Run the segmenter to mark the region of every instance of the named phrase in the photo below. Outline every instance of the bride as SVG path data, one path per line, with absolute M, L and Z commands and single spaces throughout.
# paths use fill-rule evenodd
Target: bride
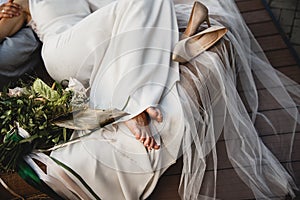
M 57 194 L 66 199 L 145 199 L 151 194 L 160 176 L 181 156 L 183 157 L 182 177 L 179 190 L 182 199 L 216 199 L 217 159 L 216 142 L 221 139 L 225 141 L 228 158 L 238 175 L 252 190 L 257 199 L 282 198 L 289 193 L 294 198 L 295 185 L 291 176 L 261 141 L 253 124 L 257 118 L 263 117 L 273 128 L 272 121 L 258 111 L 258 99 L 255 78 L 265 88 L 291 117 L 294 124 L 290 132 L 295 133 L 295 126 L 300 123 L 298 109 L 294 99 L 299 100 L 300 94 L 299 86 L 272 68 L 241 18 L 233 1 L 206 0 L 202 2 L 206 7 L 199 3 L 193 4 L 200 6 L 197 10 L 190 1 L 184 4 L 167 0 L 102 0 L 78 0 L 75 5 L 74 0 L 15 0 L 24 10 L 23 14 L 17 17 L 0 21 L 0 36 L 4 37 L 13 34 L 25 23 L 29 23 L 36 32 L 43 43 L 42 55 L 48 72 L 57 81 L 73 78 L 79 80 L 88 90 L 91 108 L 96 109 L 118 108 L 130 114 L 116 122 L 85 137 L 79 142 L 51 152 L 51 156 L 56 162 L 40 154 L 31 157 L 46 162 L 48 172 L 46 176 L 39 175 Z M 208 167 L 207 155 L 212 155 L 213 173 L 208 176 L 205 172 Z M 238 81 L 244 92 L 245 100 L 242 100 L 236 89 Z M 72 137 L 81 137 L 90 131 L 75 131 Z M 177 31 L 187 27 L 186 31 L 182 34 Z M 201 19 L 192 16 L 200 13 Z M 206 6 L 210 12 L 208 20 Z M 173 62 L 171 57 L 173 51 L 173 59 L 180 62 Z M 226 33 L 222 40 L 218 40 Z

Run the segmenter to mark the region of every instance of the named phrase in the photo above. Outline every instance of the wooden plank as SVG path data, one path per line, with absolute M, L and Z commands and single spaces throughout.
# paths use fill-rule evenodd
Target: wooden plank
M 300 161 L 300 151 L 296 150 L 300 147 L 300 132 L 296 132 L 295 135 L 291 158 L 289 156 L 290 146 L 290 142 L 293 135 L 291 134 L 264 136 L 261 137 L 262 141 L 281 163 L 286 163 L 291 162 Z M 218 170 L 232 169 L 233 167 L 229 161 L 226 148 L 226 144 L 224 140 L 220 140 L 217 144 L 217 151 L 218 167 L 217 165 Z M 176 164 L 175 164 L 168 169 L 163 176 L 172 176 L 181 174 L 182 166 L 182 158 L 179 158 Z M 213 171 L 213 163 L 211 155 L 208 155 L 207 162 L 207 171 Z
M 296 59 L 295 58 L 291 53 L 289 49 L 285 47 L 285 48 L 275 50 L 275 49 L 270 50 L 272 51 L 265 52 L 266 56 L 272 65 L 273 66 L 276 68 L 280 67 L 293 65 L 297 65 Z M 282 41 L 281 42 L 282 44 Z
M 269 21 L 265 22 L 252 24 L 249 25 L 249 28 L 253 34 L 256 38 L 264 36 L 266 36 L 278 34 L 278 30 L 276 26 L 274 25 L 273 21 Z
M 253 193 L 245 183 L 239 178 L 234 169 L 229 169 L 219 170 L 217 173 L 218 178 L 217 181 L 217 198 L 222 199 L 229 199 L 227 200 L 236 199 L 254 199 Z M 151 196 L 147 199 L 150 200 L 162 199 L 164 200 L 179 199 L 178 192 L 178 187 L 180 180 L 180 175 L 166 176 L 162 176 L 158 184 Z M 300 160 L 292 163 L 294 170 L 294 177 L 296 180 L 300 180 Z M 213 171 L 208 171 L 210 172 L 206 172 L 206 178 L 212 175 Z M 285 166 L 287 164 L 282 164 Z
M 266 10 L 257 10 L 259 11 L 248 12 L 242 13 L 242 15 L 246 23 L 249 24 L 259 23 L 271 21 L 272 20 L 269 14 Z
M 292 153 L 291 157 L 288 156 L 290 151 L 290 142 L 293 135 L 291 134 L 276 135 L 266 136 L 261 137 L 262 141 L 265 145 L 280 162 L 283 163 L 298 161 L 300 161 L 300 151 L 296 150 L 299 148 L 300 142 L 300 132 L 295 133 L 295 138 L 293 146 Z M 222 170 L 229 169 L 233 168 L 228 158 L 225 141 L 223 140 L 224 141 L 219 141 L 217 144 L 218 166 L 218 170 Z M 207 159 L 207 170 L 209 171 L 213 170 L 212 159 L 211 154 Z M 179 171 L 180 173 L 180 169 L 176 169 Z M 230 145 L 230 143 L 227 144 Z
M 249 1 L 241 1 L 237 2 L 237 6 L 240 12 L 248 12 L 253 11 L 260 10 L 265 8 L 262 2 L 260 1 L 262 0 L 253 0 Z
M 261 47 L 265 52 L 268 51 L 272 50 L 273 51 L 279 49 L 286 49 L 286 44 L 282 38 L 280 34 L 276 34 L 278 35 L 274 35 L 262 37 L 257 38 L 257 40 Z
M 158 200 L 156 199 L 163 200 L 180 200 L 180 198 L 178 194 L 178 188 L 180 180 L 180 175 L 174 175 L 172 176 L 162 176 L 158 182 L 158 183 L 156 186 L 156 187 L 153 192 L 147 200 Z
M 271 93 L 266 89 L 265 88 L 257 90 L 258 98 L 258 111 L 264 111 L 269 110 L 282 109 L 282 107 L 277 100 L 275 100 Z M 244 91 L 240 91 L 239 93 L 241 98 L 243 102 L 245 102 L 246 108 L 250 113 L 249 105 L 248 107 L 247 101 L 246 103 L 245 101 L 245 96 Z M 276 94 L 279 94 L 279 92 L 275 86 L 273 89 L 272 87 L 272 92 Z M 290 86 L 286 88 L 291 88 L 289 89 L 293 90 L 293 86 Z M 300 79 L 300 77 L 297 78 Z M 284 96 L 286 95 L 284 94 L 283 94 Z M 300 102 L 298 102 L 299 103 L 300 105 Z M 296 102 L 296 99 L 295 100 Z
M 252 193 L 246 185 L 242 182 L 233 169 L 223 170 L 217 172 L 217 198 L 224 199 L 247 199 L 253 197 Z M 172 176 L 163 176 L 158 183 L 154 191 L 148 199 L 149 200 L 154 200 L 158 199 L 163 200 L 179 199 L 178 192 L 178 187 L 180 180 L 180 175 L 176 175 Z M 207 172 L 205 176 L 206 181 L 212 181 L 207 178 L 212 176 L 213 172 Z
M 229 199 L 227 200 L 236 199 L 245 199 L 254 198 L 252 191 L 249 188 L 245 183 L 241 180 L 233 169 L 229 169 L 225 170 L 222 170 L 218 171 L 217 176 L 219 177 L 217 181 L 217 198 L 222 199 Z M 208 172 L 211 173 L 213 172 Z
M 286 88 L 287 87 L 289 86 L 298 85 L 300 82 L 300 67 L 296 65 L 292 65 L 294 66 L 289 66 L 277 68 L 277 74 L 282 73 L 280 76 L 282 77 L 285 76 L 289 78 L 289 83 L 285 83 Z M 258 81 L 257 77 L 254 76 L 254 81 L 256 85 L 257 90 L 260 90 L 265 89 L 264 85 L 263 85 Z M 237 89 L 242 96 L 243 94 L 243 89 L 239 80 L 238 78 Z M 270 84 L 272 81 L 273 80 L 270 80 Z M 267 77 L 266 78 L 267 80 Z
M 293 128 L 294 124 L 291 120 L 291 119 L 290 115 L 285 112 L 282 112 L 282 110 L 268 110 L 270 111 L 265 111 L 261 113 L 266 116 L 272 123 L 276 131 L 277 129 L 278 133 L 279 134 L 289 133 L 292 126 Z M 273 134 L 273 128 L 269 125 L 268 124 L 263 117 L 259 117 L 256 119 L 255 126 L 257 130 L 259 130 L 260 135 L 268 135 Z M 299 124 L 296 129 L 297 132 L 299 132 L 300 130 Z
M 299 84 L 300 82 L 300 67 L 296 65 L 292 66 L 289 66 L 285 67 L 277 68 L 277 70 L 284 74 L 294 81 Z
M 178 158 L 175 164 L 174 164 L 168 169 L 167 170 L 164 174 L 164 176 L 168 176 L 177 175 L 181 174 L 182 167 L 183 165 L 183 161 L 181 156 L 180 158 Z
M 229 170 L 222 170 L 222 173 L 219 173 L 220 179 L 219 178 L 220 182 L 219 181 L 220 186 L 217 190 L 217 196 L 221 199 L 229 199 L 227 200 L 236 199 L 254 199 L 254 197 L 252 193 L 246 185 L 237 177 L 236 173 L 231 169 L 227 169 Z M 295 169 L 295 179 L 299 180 L 300 176 L 300 162 L 298 161 L 292 163 Z M 276 198 L 279 199 L 291 199 L 289 198 L 282 197 L 280 198 Z
M 221 199 L 250 199 L 254 198 L 252 193 L 249 188 L 245 185 L 237 175 L 233 168 L 228 168 L 230 169 L 219 170 L 218 173 L 217 192 L 217 196 Z M 163 200 L 164 199 L 179 199 L 177 190 L 179 185 L 180 177 L 179 172 L 177 175 L 169 176 L 162 176 L 158 184 L 153 193 L 148 200 L 156 199 L 160 199 L 161 196 Z M 285 168 L 286 166 L 292 164 L 293 169 L 293 175 L 294 179 L 300 181 L 300 161 L 296 161 L 291 163 L 282 163 Z M 209 175 L 213 172 L 205 172 Z

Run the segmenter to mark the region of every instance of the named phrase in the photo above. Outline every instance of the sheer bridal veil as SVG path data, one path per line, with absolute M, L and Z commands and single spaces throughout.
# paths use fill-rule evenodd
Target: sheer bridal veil
M 292 167 L 287 165 L 286 170 L 275 156 L 264 144 L 259 136 L 263 135 L 276 136 L 277 142 L 282 150 L 280 159 L 290 164 L 295 134 L 300 123 L 298 107 L 300 102 L 300 88 L 298 84 L 272 67 L 259 45 L 243 20 L 233 0 L 199 0 L 208 7 L 210 20 L 212 25 L 223 25 L 229 29 L 225 40 L 231 44 L 226 46 L 224 41 L 219 50 L 205 52 L 192 61 L 189 67 L 181 66 L 181 73 L 192 77 L 192 81 L 183 79 L 179 88 L 183 102 L 189 102 L 184 106 L 187 120 L 192 119 L 196 123 L 187 122 L 186 131 L 192 133 L 184 136 L 182 148 L 183 158 L 183 167 L 180 192 L 183 199 L 214 199 L 219 197 L 216 195 L 218 167 L 223 168 L 232 167 L 247 186 L 252 189 L 256 199 L 281 199 L 288 194 L 294 197 L 293 189 L 297 188 L 292 177 L 293 173 Z M 192 8 L 193 0 L 186 4 L 175 3 L 175 5 L 179 28 L 185 28 Z M 273 100 L 270 104 L 276 105 L 276 109 L 286 119 L 284 123 L 280 122 L 273 116 L 263 111 L 265 105 L 263 93 Z M 217 156 L 226 148 L 226 153 L 222 152 L 222 156 L 227 155 L 231 164 L 224 166 L 219 166 L 218 160 L 224 159 Z M 259 123 L 267 124 L 268 130 L 259 131 Z M 288 141 L 281 140 L 279 135 L 283 132 L 287 134 Z M 216 144 L 219 139 L 225 146 L 222 150 Z M 195 97 L 199 98 L 201 103 L 194 101 Z M 286 130 L 281 129 L 283 124 Z

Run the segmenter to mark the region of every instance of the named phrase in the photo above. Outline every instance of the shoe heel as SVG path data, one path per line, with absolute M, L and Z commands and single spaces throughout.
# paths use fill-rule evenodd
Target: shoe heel
M 207 16 L 205 20 L 207 24 L 208 28 L 211 27 L 210 20 L 209 21 L 209 16 Z
M 208 10 L 206 6 L 198 1 L 195 1 L 191 12 L 187 27 L 183 34 L 183 38 L 182 39 L 193 35 L 196 33 L 201 24 L 205 21 L 207 22 L 208 27 L 210 27 L 210 24 L 208 16 Z

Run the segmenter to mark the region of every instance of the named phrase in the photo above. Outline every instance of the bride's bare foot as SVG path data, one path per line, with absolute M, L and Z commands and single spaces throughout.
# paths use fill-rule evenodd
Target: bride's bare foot
M 125 122 L 126 125 L 129 129 L 135 136 L 137 140 L 141 141 L 148 150 L 155 149 L 159 149 L 160 147 L 156 142 L 152 135 L 151 131 L 149 127 L 150 120 L 149 117 L 159 122 L 162 122 L 162 115 L 159 109 L 156 108 L 150 107 L 140 114 L 133 118 Z
M 150 107 L 146 109 L 146 111 L 150 117 L 152 119 L 158 121 L 156 122 L 161 122 L 163 121 L 163 117 L 161 112 L 158 108 L 152 107 Z

